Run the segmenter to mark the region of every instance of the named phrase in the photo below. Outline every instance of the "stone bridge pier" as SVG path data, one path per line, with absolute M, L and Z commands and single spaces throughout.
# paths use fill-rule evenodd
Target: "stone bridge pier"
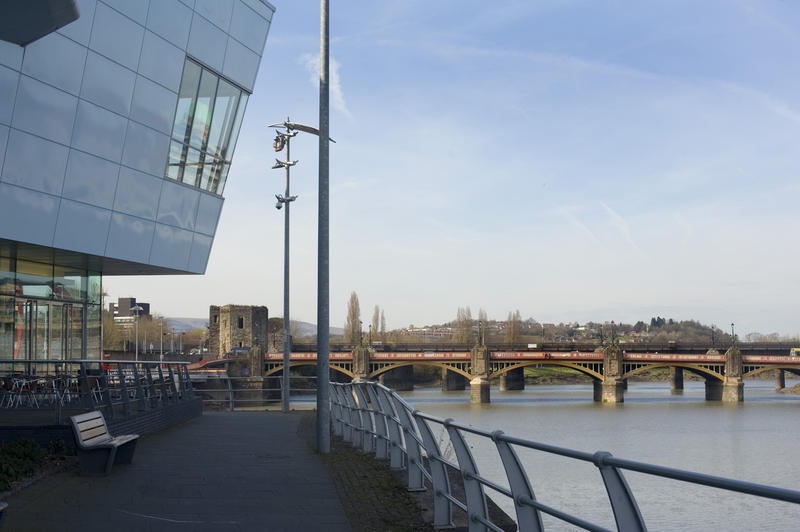
M 780 391 L 786 388 L 785 379 L 785 372 L 782 368 L 776 371 L 775 380 L 775 387 L 776 391 Z
M 499 391 L 525 390 L 524 368 L 516 368 L 518 369 L 513 369 L 500 376 Z
M 677 367 L 670 367 L 670 391 L 672 395 L 680 395 L 683 393 L 684 387 L 683 368 Z
M 624 379 L 622 377 L 624 369 L 623 360 L 623 354 L 620 346 L 615 344 L 606 347 L 603 351 L 604 359 L 603 369 L 604 369 L 603 379 L 600 385 L 600 394 L 597 393 L 597 384 L 595 387 L 594 400 L 598 401 L 598 394 L 602 403 L 620 403 L 624 402 L 624 391 L 626 387 Z
M 465 390 L 468 379 L 462 375 L 442 367 L 442 391 L 456 391 Z
M 726 353 L 725 376 L 723 383 L 722 398 L 723 402 L 733 403 L 742 402 L 744 398 L 743 390 L 744 386 L 742 375 L 743 373 L 742 354 L 735 343 Z
M 489 368 L 489 350 L 484 346 L 477 346 L 471 349 L 471 356 L 472 378 L 470 382 L 470 401 L 473 403 L 490 403 Z

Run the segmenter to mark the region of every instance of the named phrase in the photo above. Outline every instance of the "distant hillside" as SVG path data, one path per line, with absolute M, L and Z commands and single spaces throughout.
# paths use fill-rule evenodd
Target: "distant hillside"
M 174 328 L 178 332 L 186 332 L 200 328 L 206 328 L 208 325 L 208 319 L 204 318 L 165 318 L 166 323 L 168 324 L 170 328 Z
M 202 318 L 164 318 L 170 328 L 175 328 L 177 332 L 186 332 L 200 328 L 206 328 L 208 325 L 208 319 Z M 298 327 L 298 336 L 302 337 L 315 335 L 317 330 L 316 324 L 293 320 Z M 330 327 L 330 334 L 335 335 L 339 335 L 343 334 L 343 329 L 339 327 Z

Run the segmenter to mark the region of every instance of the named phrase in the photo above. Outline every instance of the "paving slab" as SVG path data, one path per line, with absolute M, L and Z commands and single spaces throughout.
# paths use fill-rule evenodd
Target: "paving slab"
M 201 417 L 139 439 L 132 465 L 115 465 L 110 476 L 98 478 L 81 477 L 73 470 L 62 472 L 42 480 L 8 499 L 9 507 L 3 523 L 3 531 L 109 531 L 113 532 L 200 531 L 224 532 L 261 530 L 280 531 L 313 530 L 352 531 L 330 476 L 319 458 L 298 435 L 299 413 L 251 412 L 207 413 Z

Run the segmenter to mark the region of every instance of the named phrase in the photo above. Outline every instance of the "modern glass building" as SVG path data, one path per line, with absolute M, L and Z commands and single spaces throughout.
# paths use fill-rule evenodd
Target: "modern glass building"
M 223 193 L 248 98 L 251 94 L 275 7 L 262 0 L 76 0 L 80 18 L 24 47 L 0 40 L 0 360 L 97 358 L 101 355 L 102 275 L 204 273 L 223 203 Z

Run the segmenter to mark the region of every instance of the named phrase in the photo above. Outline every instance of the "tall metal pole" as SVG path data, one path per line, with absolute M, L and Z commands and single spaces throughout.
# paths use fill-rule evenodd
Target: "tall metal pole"
M 290 323 L 290 283 L 289 265 L 290 257 L 289 249 L 290 233 L 290 169 L 291 165 L 290 152 L 291 135 L 286 135 L 286 162 L 285 169 L 286 173 L 284 202 L 285 210 L 284 249 L 284 294 L 283 311 L 284 343 L 282 385 L 282 412 L 288 413 L 290 409 L 290 382 L 289 375 L 291 346 Z
M 138 312 L 136 313 L 135 322 L 136 336 L 135 357 L 135 361 L 138 362 L 138 353 L 139 349 L 138 338 Z
M 318 301 L 317 324 L 317 407 L 316 430 L 317 452 L 325 454 L 330 453 L 329 339 L 329 87 L 328 83 L 329 73 L 329 0 L 321 0 L 320 39 L 320 92 L 319 115 L 319 191 L 318 218 Z

